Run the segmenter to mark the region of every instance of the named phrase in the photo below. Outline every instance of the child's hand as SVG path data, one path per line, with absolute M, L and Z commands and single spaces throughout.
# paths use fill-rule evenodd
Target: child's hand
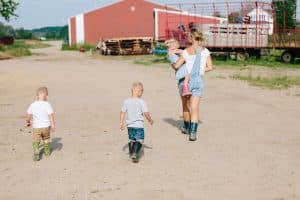
M 155 122 L 151 119 L 152 120 L 149 120 L 150 125 L 153 125 L 154 123 Z
M 120 129 L 122 132 L 125 128 L 125 124 L 126 123 L 122 122 L 120 124 Z
M 26 128 L 30 128 L 31 127 L 31 123 L 29 122 L 25 122 L 27 123 L 23 126 Z

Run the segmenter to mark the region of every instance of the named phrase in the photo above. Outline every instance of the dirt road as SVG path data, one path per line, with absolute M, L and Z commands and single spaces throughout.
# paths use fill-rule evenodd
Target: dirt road
M 206 76 L 206 91 L 201 107 L 202 122 L 198 142 L 190 143 L 179 131 L 180 121 L 180 104 L 172 69 L 162 66 L 145 66 L 135 65 L 129 60 L 124 61 L 111 59 L 97 60 L 76 52 L 60 52 L 58 43 L 54 43 L 52 48 L 35 50 L 36 55 L 31 57 L 4 61 L 0 63 L 0 200 L 29 200 L 92 200 L 96 199 L 115 200 L 125 199 L 158 200 L 249 200 L 293 200 L 300 199 L 300 98 L 292 95 L 287 91 L 271 91 L 248 86 L 245 82 L 215 78 L 221 72 L 217 70 Z M 145 155 L 139 164 L 134 164 L 129 161 L 126 147 L 127 137 L 126 132 L 122 133 L 118 130 L 118 115 L 123 100 L 129 95 L 131 83 L 136 80 L 144 81 L 145 88 L 144 98 L 148 103 L 156 123 L 153 127 L 146 125 L 146 142 Z M 20 131 L 24 123 L 23 118 L 26 108 L 34 99 L 36 87 L 47 85 L 50 90 L 50 101 L 56 111 L 57 131 L 52 137 L 52 156 L 37 163 L 32 162 L 31 134 L 26 130 Z

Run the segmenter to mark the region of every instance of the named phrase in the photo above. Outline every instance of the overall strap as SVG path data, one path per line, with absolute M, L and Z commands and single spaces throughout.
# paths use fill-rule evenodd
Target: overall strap
M 195 76 L 200 76 L 200 72 L 201 58 L 201 50 L 200 48 L 196 48 L 196 57 L 194 62 L 193 67 L 191 71 L 190 76 L 191 78 Z

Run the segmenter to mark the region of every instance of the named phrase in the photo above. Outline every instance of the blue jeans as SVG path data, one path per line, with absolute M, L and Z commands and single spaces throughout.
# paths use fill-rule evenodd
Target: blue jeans
M 134 128 L 128 127 L 128 134 L 129 140 L 134 141 L 143 141 L 144 139 L 144 128 Z

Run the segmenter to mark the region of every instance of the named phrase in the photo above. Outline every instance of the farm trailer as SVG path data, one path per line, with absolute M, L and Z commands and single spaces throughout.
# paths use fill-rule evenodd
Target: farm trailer
M 97 45 L 97 49 L 99 50 L 102 55 L 132 55 L 145 54 L 149 54 L 153 48 L 153 38 L 145 37 L 138 37 L 136 38 L 120 38 L 104 39 Z
M 155 9 L 155 37 L 156 41 L 163 41 L 172 38 L 179 40 L 182 48 L 186 47 L 189 43 L 188 36 L 189 31 L 194 28 L 199 30 L 204 33 L 205 38 L 204 45 L 213 52 L 218 54 L 222 53 L 235 55 L 238 60 L 243 60 L 252 55 L 259 57 L 262 55 L 267 55 L 271 49 L 279 49 L 284 50 L 281 57 L 284 62 L 292 62 L 296 57 L 300 57 L 300 30 L 295 27 L 287 29 L 284 25 L 279 25 L 276 16 L 276 5 L 264 2 L 225 2 L 221 3 L 217 3 L 187 3 L 169 4 L 165 6 L 165 9 Z M 282 15 L 286 16 L 284 12 Z M 296 21 L 296 14 L 294 20 Z

